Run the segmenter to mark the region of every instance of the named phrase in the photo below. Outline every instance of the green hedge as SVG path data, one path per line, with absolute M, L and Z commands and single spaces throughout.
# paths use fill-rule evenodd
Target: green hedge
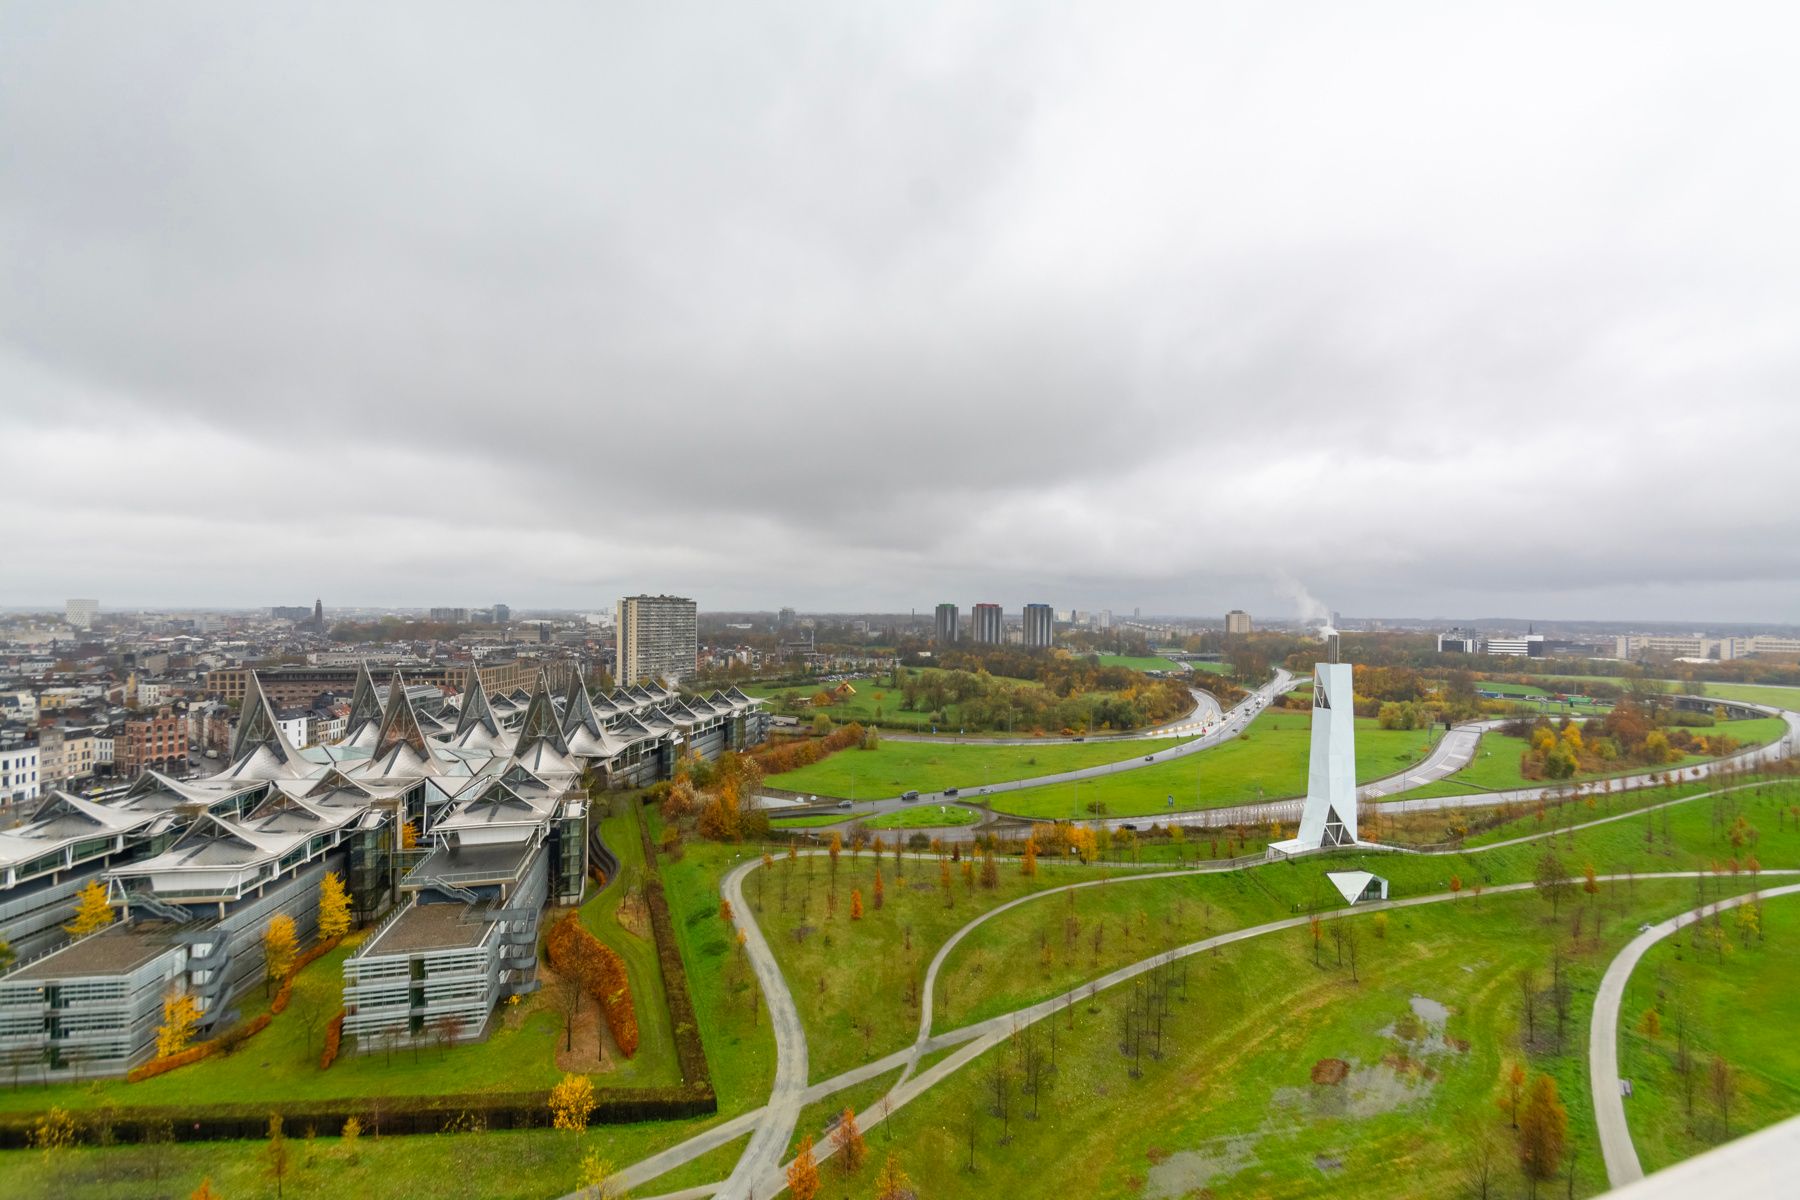
M 370 1097 L 275 1103 L 150 1106 L 75 1113 L 83 1141 L 99 1142 L 103 1124 L 111 1140 L 141 1143 L 164 1129 L 178 1141 L 266 1138 L 271 1113 L 280 1113 L 287 1134 L 301 1136 L 310 1128 L 323 1135 L 336 1135 L 350 1116 L 358 1119 L 366 1131 L 393 1135 L 438 1133 L 452 1126 L 465 1127 L 472 1116 L 488 1129 L 544 1128 L 550 1124 L 547 1091 L 455 1095 Z M 669 1086 L 597 1090 L 594 1124 L 616 1124 L 687 1118 L 715 1113 L 717 1103 L 710 1086 Z M 37 1113 L 0 1114 L 0 1149 L 27 1148 Z
M 636 816 L 647 868 L 644 891 L 661 969 L 679 1065 L 683 1078 L 688 1085 L 704 1088 L 709 1095 L 713 1094 L 710 1071 L 683 962 L 659 871 L 657 851 L 640 811 Z

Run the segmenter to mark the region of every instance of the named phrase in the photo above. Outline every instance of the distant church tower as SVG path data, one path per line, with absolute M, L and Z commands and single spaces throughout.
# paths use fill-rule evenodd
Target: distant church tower
M 322 605 L 322 598 L 316 598 L 312 622 L 314 630 L 323 634 L 325 629 L 324 616 Z

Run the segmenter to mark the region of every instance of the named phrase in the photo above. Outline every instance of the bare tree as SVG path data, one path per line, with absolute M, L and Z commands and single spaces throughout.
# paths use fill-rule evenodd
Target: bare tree
M 580 1011 L 583 989 L 572 971 L 567 973 L 559 973 L 554 977 L 553 996 L 559 1010 L 563 1016 L 565 1027 L 565 1052 L 572 1052 L 574 1027 Z
M 1708 1082 L 1710 1096 L 1720 1119 L 1722 1140 L 1730 1138 L 1730 1111 L 1736 1088 L 1735 1072 L 1722 1056 L 1715 1054 L 1711 1060 Z

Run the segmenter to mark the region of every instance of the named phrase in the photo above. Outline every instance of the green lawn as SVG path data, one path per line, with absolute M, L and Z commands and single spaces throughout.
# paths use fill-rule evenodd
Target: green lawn
M 662 854 L 660 868 L 687 974 L 721 1114 L 727 1118 L 765 1103 L 773 1080 L 775 1049 L 761 995 L 748 966 L 719 915 L 719 879 L 745 855 L 759 852 L 750 847 L 700 843 L 686 844 L 678 861 Z M 641 811 L 658 840 L 662 830 L 660 817 L 652 807 Z
M 823 856 L 779 857 L 772 867 L 756 871 L 746 883 L 746 894 L 788 980 L 808 1036 L 810 1077 L 816 1082 L 906 1045 L 914 1035 L 918 1018 L 914 989 L 937 945 L 972 917 L 1008 899 L 1089 876 L 1080 867 L 1044 864 L 1034 879 L 1024 877 L 1017 859 L 998 863 L 998 885 L 992 890 L 966 884 L 959 863 L 950 864 L 954 907 L 946 907 L 937 861 L 905 860 L 903 878 L 896 876 L 892 854 L 882 857 L 886 902 L 878 910 L 873 902 L 874 858 L 868 851 L 856 856 L 846 849 L 839 861 L 835 910 L 829 904 L 831 881 L 829 861 Z M 852 889 L 861 890 L 865 917 L 851 921 Z
M 1157 656 L 1097 655 L 1098 663 L 1104 667 L 1123 667 L 1134 670 L 1146 671 L 1181 672 L 1181 665 L 1171 660 Z
M 1304 794 L 1310 748 L 1310 713 L 1271 709 L 1259 715 L 1245 734 L 1227 744 L 1171 762 L 1151 765 L 1099 779 L 1031 788 L 992 797 L 994 810 L 1039 817 L 1091 816 L 1091 805 L 1104 803 L 1107 814 L 1124 816 L 1219 807 Z M 1393 774 L 1427 754 L 1429 732 L 1381 730 L 1374 719 L 1356 720 L 1358 777 L 1363 782 Z M 1174 796 L 1173 808 L 1165 801 Z
M 865 827 L 872 829 L 905 829 L 936 828 L 975 824 L 979 815 L 972 810 L 958 806 L 927 805 L 922 807 L 898 810 L 876 817 L 864 822 Z
M 656 947 L 646 922 L 638 934 L 618 920 L 619 909 L 629 896 L 642 903 L 642 886 L 646 871 L 632 800 L 618 796 L 613 801 L 614 815 L 601 820 L 601 836 L 620 858 L 620 874 L 609 886 L 582 906 L 581 919 L 584 926 L 620 954 L 626 964 L 639 1026 L 640 1046 L 632 1061 L 638 1071 L 655 1071 L 656 1078 L 646 1077 L 645 1082 L 678 1083 L 673 1034 Z
M 1800 784 L 1784 783 L 1716 799 L 1698 799 L 1642 818 L 1632 817 L 1517 846 L 1453 855 L 1403 856 L 1379 852 L 1345 852 L 1220 874 L 1163 876 L 1083 889 L 1017 907 L 979 927 L 959 944 L 939 976 L 938 1029 L 943 1030 L 1049 998 L 1108 970 L 1220 931 L 1278 919 L 1299 911 L 1342 907 L 1341 898 L 1325 878 L 1326 871 L 1367 870 L 1388 878 L 1393 898 L 1449 891 L 1453 875 L 1468 889 L 1530 881 L 1546 848 L 1553 848 L 1577 882 L 1586 863 L 1602 875 L 1702 870 L 1753 850 L 1763 868 L 1800 867 L 1800 825 L 1781 811 L 1800 800 Z M 1543 833 L 1562 824 L 1530 814 L 1486 837 L 1489 842 Z M 1733 850 L 1727 832 L 1741 814 L 1754 832 L 1754 846 Z M 1596 820 L 1607 813 L 1577 803 L 1563 817 L 1572 823 Z M 1632 890 L 1631 884 L 1605 884 L 1607 901 Z
M 1722 914 L 1730 944 L 1722 960 L 1711 944 L 1697 944 L 1696 928 L 1684 929 L 1653 948 L 1634 971 L 1621 1009 L 1620 1072 L 1635 1088 L 1625 1105 L 1633 1137 L 1645 1171 L 1655 1171 L 1727 1141 L 1727 1124 L 1708 1082 L 1712 1057 L 1720 1056 L 1736 1076 L 1729 1114 L 1729 1137 L 1737 1137 L 1800 1112 L 1800 1047 L 1788 1033 L 1800 1009 L 1793 981 L 1800 972 L 1800 901 L 1790 895 L 1768 901 L 1761 910 L 1761 936 L 1740 941 L 1735 911 Z M 1677 1069 L 1679 1026 L 1684 1026 L 1692 1072 L 1686 1079 Z M 1663 1027 L 1658 1038 L 1648 1037 L 1642 1026 L 1645 1012 L 1655 1007 Z
M 1138 1079 L 1121 1046 L 1125 1004 L 1144 984 L 1116 988 L 1058 1018 L 1056 1067 L 1036 1099 L 1021 1091 L 1022 1034 L 961 1070 L 919 1105 L 897 1151 L 916 1178 L 928 1171 L 934 1198 L 1034 1195 L 1045 1163 L 1055 1162 L 1060 1193 L 1097 1197 L 1183 1196 L 1210 1186 L 1217 1194 L 1267 1196 L 1364 1195 L 1448 1196 L 1462 1194 L 1473 1141 L 1493 1141 L 1497 1195 L 1522 1193 L 1514 1144 L 1501 1108 L 1503 1065 L 1515 1057 L 1554 1077 L 1583 1151 L 1576 1164 L 1575 1195 L 1605 1191 L 1604 1171 L 1593 1151 L 1585 1069 L 1586 1000 L 1576 999 L 1558 1047 L 1550 1004 L 1540 1003 L 1542 1035 L 1535 1053 L 1522 1049 L 1517 974 L 1526 967 L 1547 978 L 1552 944 L 1566 944 L 1567 921 L 1550 921 L 1544 903 L 1529 894 L 1394 912 L 1382 937 L 1372 916 L 1352 917 L 1359 939 L 1357 982 L 1325 937 L 1318 966 L 1304 929 L 1189 959 L 1186 974 L 1173 967 L 1161 1058 L 1144 1053 Z M 1567 968 L 1577 998 L 1588 995 L 1609 958 L 1643 923 L 1688 907 L 1688 884 L 1644 884 L 1588 921 Z M 1349 1063 L 1350 1079 L 1336 1087 L 1311 1083 L 1313 1065 L 1328 1058 Z M 994 1112 L 995 1076 L 1004 1069 L 1013 1110 L 1005 1123 Z M 865 1198 L 873 1192 L 873 1166 L 842 1190 Z M 1050 1052 L 1046 1023 L 1032 1033 L 1040 1054 Z M 974 1170 L 968 1171 L 970 1121 L 975 1131 Z
M 941 806 L 933 804 L 917 808 L 898 810 L 861 821 L 863 828 L 874 830 L 939 828 L 972 824 L 978 820 L 978 814 L 972 810 L 956 806 Z M 777 829 L 797 829 L 844 825 L 858 821 L 851 813 L 825 813 L 787 818 L 773 818 L 770 825 Z
M 874 750 L 848 749 L 798 769 L 766 778 L 769 787 L 836 798 L 867 799 L 894 797 L 909 789 L 935 793 L 949 787 L 967 788 L 1138 758 L 1183 744 L 1188 738 L 1098 739 L 1087 742 L 1013 746 L 884 740 Z

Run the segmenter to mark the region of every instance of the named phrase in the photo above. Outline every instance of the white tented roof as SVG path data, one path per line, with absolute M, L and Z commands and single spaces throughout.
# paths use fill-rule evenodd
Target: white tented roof
M 1340 893 L 1347 903 L 1354 904 L 1364 893 L 1371 882 L 1378 878 L 1372 873 L 1365 871 L 1347 871 L 1345 872 L 1327 872 L 1326 877 Z

